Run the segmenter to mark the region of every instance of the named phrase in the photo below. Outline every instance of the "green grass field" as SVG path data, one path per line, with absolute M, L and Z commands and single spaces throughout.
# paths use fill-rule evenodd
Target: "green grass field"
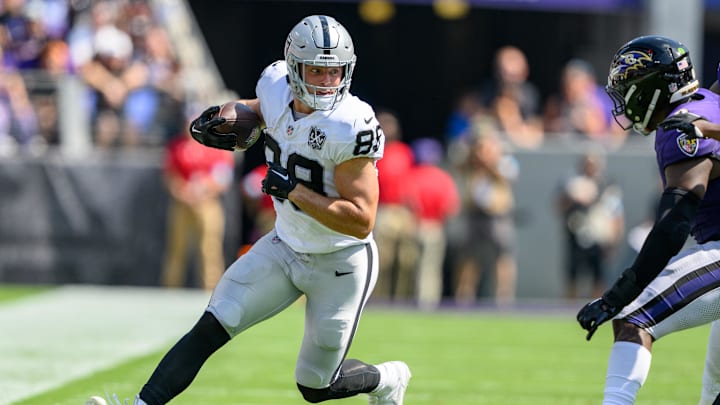
M 476 311 L 426 313 L 409 310 L 380 308 L 371 305 L 366 311 L 349 357 L 375 363 L 400 358 L 410 365 L 413 375 L 404 402 L 409 405 L 530 404 L 600 404 L 607 356 L 611 343 L 610 327 L 604 325 L 591 342 L 585 341 L 583 332 L 574 320 L 574 309 L 550 313 Z M 305 403 L 295 388 L 293 376 L 294 363 L 302 332 L 302 306 L 298 304 L 277 316 L 237 337 L 210 359 L 189 389 L 172 403 L 180 405 L 234 404 L 240 405 L 261 404 L 283 405 Z M 708 326 L 671 335 L 656 344 L 650 377 L 640 393 L 637 404 L 692 404 L 698 401 Z M 88 396 L 114 392 L 123 397 L 131 397 L 139 390 L 165 351 L 174 342 L 175 337 L 151 354 L 129 359 L 110 368 L 99 370 L 84 378 L 74 380 L 53 389 L 14 403 L 20 405 L 81 405 Z M 43 294 L 46 290 L 0 288 L 0 309 L 30 293 L 28 300 Z M 333 402 L 347 405 L 368 403 L 365 396 L 360 396 Z M 162 313 L 152 313 L 136 322 L 150 322 Z M 3 331 L 12 330 L 12 325 L 0 325 Z M 27 353 L 28 361 L 35 360 L 32 353 Z

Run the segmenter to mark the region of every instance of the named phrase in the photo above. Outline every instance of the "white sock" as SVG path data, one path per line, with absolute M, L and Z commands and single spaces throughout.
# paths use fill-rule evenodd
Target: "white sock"
M 133 405 L 146 405 L 148 404 L 144 401 L 138 396 L 136 396 L 135 401 L 134 399 Z
M 604 396 L 603 405 L 630 405 L 634 403 L 638 392 L 640 388 L 644 383 L 649 373 L 652 357 L 651 352 L 639 344 L 628 342 L 616 342 L 613 346 L 609 357 Z
M 384 364 L 374 365 L 380 373 L 380 380 L 378 386 L 372 392 L 377 392 L 381 391 L 385 388 L 393 384 L 393 379 L 388 370 L 388 367 Z
M 712 323 L 708 341 L 705 363 L 702 380 L 702 387 L 700 405 L 711 405 L 720 391 L 720 322 L 716 321 Z

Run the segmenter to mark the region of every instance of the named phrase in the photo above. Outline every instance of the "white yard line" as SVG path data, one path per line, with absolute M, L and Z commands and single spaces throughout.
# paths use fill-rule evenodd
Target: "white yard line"
M 171 343 L 187 331 L 201 315 L 210 297 L 203 291 L 85 286 L 64 286 L 46 293 L 0 305 L 0 405 L 5 405 L 57 387 L 72 380 L 86 376 L 134 357 L 149 353 Z

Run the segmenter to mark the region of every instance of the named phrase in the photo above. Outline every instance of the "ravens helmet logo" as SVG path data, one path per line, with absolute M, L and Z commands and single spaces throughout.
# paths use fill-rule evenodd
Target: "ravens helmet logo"
M 616 64 L 612 69 L 611 76 L 615 78 L 615 80 L 625 80 L 639 73 L 644 71 L 652 65 L 653 61 L 651 54 L 637 50 L 633 50 L 619 56 Z

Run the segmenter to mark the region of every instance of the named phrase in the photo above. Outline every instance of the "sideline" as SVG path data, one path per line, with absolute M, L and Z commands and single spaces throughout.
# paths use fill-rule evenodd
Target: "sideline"
M 201 290 L 171 290 L 155 288 L 80 286 L 65 286 L 17 300 L 0 303 L 0 384 L 0 405 L 6 405 L 55 388 L 132 358 L 153 352 L 188 330 L 201 314 L 208 302 L 209 294 Z

